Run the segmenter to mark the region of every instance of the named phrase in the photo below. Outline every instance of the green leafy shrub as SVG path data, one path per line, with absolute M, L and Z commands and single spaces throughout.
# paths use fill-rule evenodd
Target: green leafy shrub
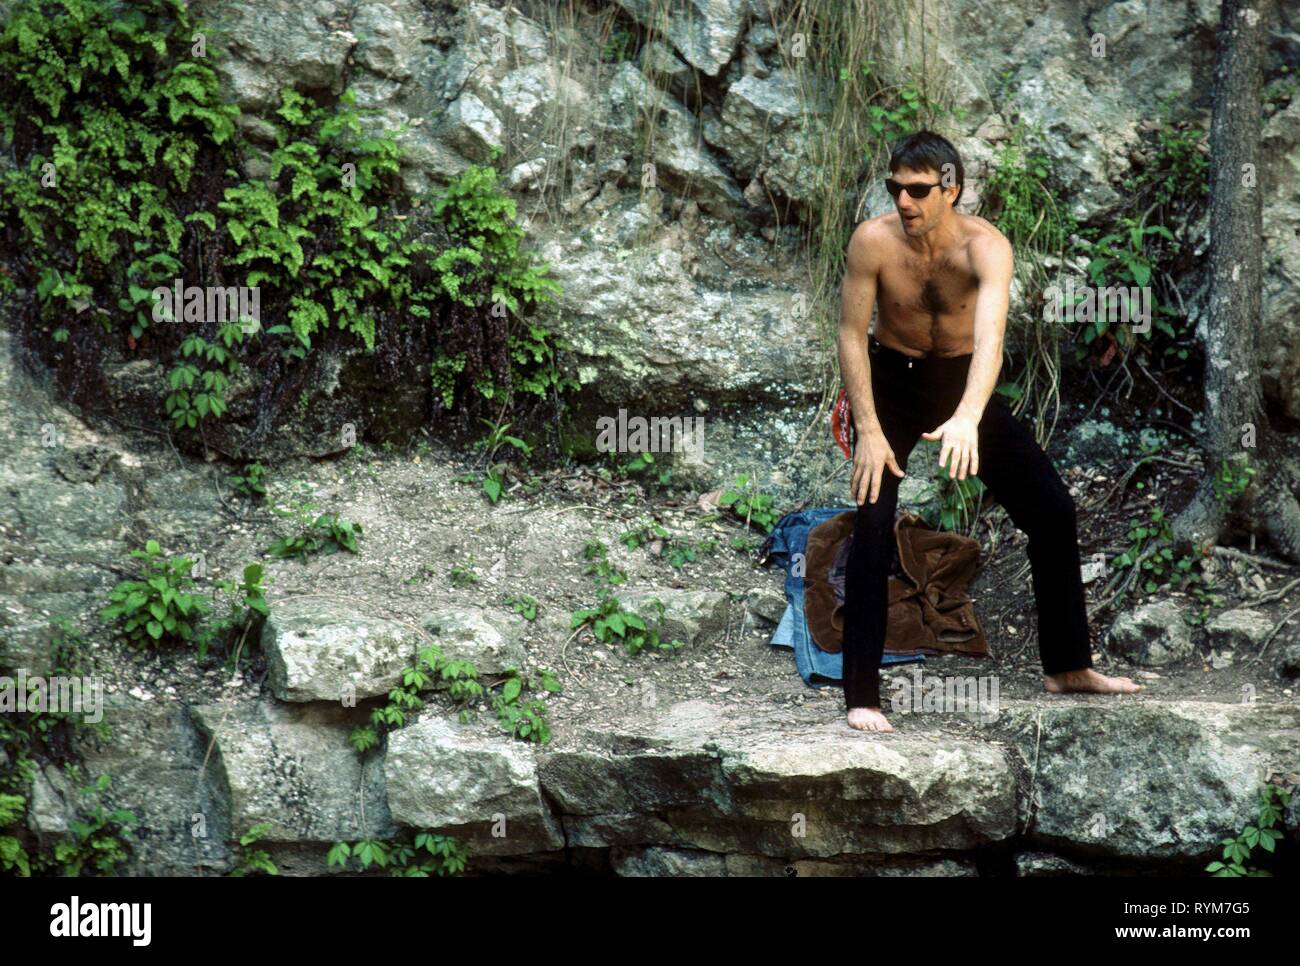
M 538 604 L 537 600 L 529 595 L 516 595 L 506 599 L 505 604 L 512 607 L 514 613 L 520 614 L 526 620 L 532 621 L 536 618 Z
M 255 843 L 271 828 L 272 823 L 268 822 L 255 825 L 239 837 L 240 853 L 239 862 L 229 875 L 233 877 L 241 877 L 260 873 L 272 876 L 279 875 L 278 868 L 265 850 L 249 848 Z
M 210 612 L 210 603 L 203 595 L 192 592 L 194 582 L 190 575 L 193 561 L 186 557 L 166 558 L 156 540 L 148 540 L 144 550 L 131 550 L 130 556 L 144 561 L 143 579 L 119 582 L 110 593 L 111 604 L 100 611 L 100 618 L 106 622 L 116 624 L 121 635 L 133 644 L 188 642 L 196 636 L 195 624 Z
M 135 835 L 132 828 L 138 824 L 136 816 L 130 810 L 119 808 L 107 809 L 101 797 L 108 790 L 111 780 L 108 775 L 100 775 L 96 782 L 79 790 L 83 796 L 94 796 L 93 806 L 79 818 L 69 823 L 69 839 L 55 843 L 52 858 L 59 868 L 59 875 L 76 876 L 89 869 L 100 875 L 111 875 L 120 864 L 128 860 L 132 852 Z
M 273 117 L 260 117 L 260 129 L 275 142 L 268 152 L 243 136 L 237 107 L 224 101 L 201 32 L 181 0 L 15 0 L 0 33 L 0 134 L 16 165 L 0 174 L 0 222 L 23 277 L 0 276 L 10 292 L 21 282 L 36 294 L 20 314 L 73 397 L 91 398 L 101 358 L 113 343 L 163 362 L 169 381 L 163 409 L 174 427 L 190 432 L 227 413 L 226 391 L 241 366 L 277 372 L 259 405 L 296 397 L 306 369 L 298 365 L 326 338 L 357 342 L 378 354 L 377 364 L 394 379 L 415 363 L 430 366 L 435 409 L 491 400 L 505 389 L 544 397 L 578 385 L 557 371 L 557 342 L 543 328 L 509 316 L 560 291 L 533 254 L 521 250 L 514 202 L 497 188 L 495 170 L 473 164 L 428 204 L 401 189 L 397 132 L 367 133 L 362 121 L 378 112 L 358 109 L 351 89 L 327 106 L 292 88 L 283 89 Z M 155 288 L 170 289 L 176 279 L 201 291 L 255 289 L 264 317 L 201 318 L 157 302 Z M 253 159 L 268 169 L 269 180 L 240 174 Z
M 1249 453 L 1243 453 L 1239 459 L 1231 461 L 1224 457 L 1213 479 L 1213 486 L 1216 499 L 1227 504 L 1233 503 L 1250 485 L 1258 471 L 1250 462 Z
M 1160 123 L 1155 133 L 1156 147 L 1154 159 L 1132 175 L 1125 177 L 1121 183 L 1125 191 L 1138 194 L 1136 201 L 1142 208 L 1167 206 L 1172 202 L 1184 203 L 1202 198 L 1209 195 L 1209 159 L 1207 145 L 1207 132 L 1196 120 L 1175 121 L 1172 116 L 1174 104 L 1172 98 L 1167 98 L 1158 108 Z
M 80 729 L 91 729 L 101 737 L 109 737 L 109 726 L 105 721 L 85 722 L 83 714 L 65 709 L 55 710 L 44 708 L 34 710 L 30 701 L 24 711 L 13 710 L 0 715 L 0 751 L 9 764 L 0 771 L 0 790 L 22 794 L 29 787 L 34 777 L 37 757 L 55 761 L 68 761 L 74 736 Z M 51 655 L 49 672 L 44 675 L 47 680 L 52 676 L 71 677 L 83 674 L 81 653 L 85 645 L 81 634 L 67 617 L 54 617 L 49 622 Z M 5 667 L 4 676 L 15 677 L 15 669 Z M 30 669 L 28 683 L 32 687 L 36 669 Z
M 1012 127 L 1011 137 L 1000 150 L 983 190 L 981 208 L 1016 249 L 1031 248 L 1044 253 L 1056 254 L 1068 249 L 1070 236 L 1077 230 L 1077 224 L 1067 209 L 1056 204 L 1056 194 L 1049 186 L 1052 179 L 1052 161 L 1023 122 L 1017 121 Z
M 22 877 L 29 877 L 31 873 L 31 862 L 21 840 L 15 835 L 5 833 L 6 828 L 20 825 L 26 814 L 26 799 L 23 795 L 0 793 L 0 869 L 7 873 L 13 873 Z
M 25 796 L 15 794 L 0 794 L 0 868 L 25 878 L 39 872 L 68 876 L 113 874 L 118 866 L 129 859 L 134 847 L 136 816 L 127 809 L 106 807 L 102 799 L 111 782 L 108 775 L 100 775 L 96 781 L 78 790 L 80 795 L 91 799 L 89 806 L 81 805 L 81 815 L 69 823 L 67 837 L 54 843 L 48 851 L 30 855 L 16 833 L 25 813 Z M 68 770 L 75 775 L 76 765 Z
M 327 865 L 366 871 L 373 865 L 378 869 L 387 868 L 392 876 L 427 877 L 433 873 L 440 876 L 461 874 L 467 866 L 470 852 L 454 837 L 425 831 L 416 833 L 408 840 L 402 839 L 392 842 L 377 840 L 362 840 L 354 843 L 336 842 L 327 853 Z
M 724 490 L 720 497 L 720 506 L 730 508 L 736 518 L 743 520 L 746 526 L 755 525 L 770 534 L 779 516 L 774 509 L 775 499 L 770 495 L 760 492 L 755 481 L 751 481 L 746 473 L 737 476 L 733 487 Z
M 1213 592 L 1211 579 L 1204 569 L 1204 555 L 1178 552 L 1170 524 L 1162 508 L 1153 505 L 1148 519 L 1134 518 L 1130 520 L 1127 535 L 1130 545 L 1125 551 L 1113 559 L 1112 564 L 1119 569 L 1137 566 L 1142 590 L 1149 595 L 1167 585 L 1186 591 L 1202 605 L 1199 614 L 1185 616 L 1186 622 L 1194 625 L 1205 623 L 1211 608 L 1221 603 L 1221 597 Z M 1134 487 L 1141 489 L 1144 485 L 1139 481 Z
M 510 669 L 501 692 L 493 697 L 493 710 L 497 713 L 499 724 L 513 736 L 543 744 L 550 742 L 551 734 L 546 718 L 547 711 L 545 702 L 535 699 L 520 702 L 522 692 L 533 684 L 529 678 L 520 675 L 517 669 Z M 541 670 L 539 684 L 542 690 L 558 693 L 562 690 L 557 678 L 549 670 Z
M 198 242 L 195 207 L 212 162 L 230 158 L 238 109 L 222 100 L 216 76 L 204 57 L 193 55 L 196 28 L 180 0 L 140 0 L 126 8 L 100 0 L 13 3 L 0 38 L 0 129 L 18 164 L 0 175 L 0 214 L 11 229 L 9 240 L 30 259 L 39 317 L 66 348 L 60 354 L 62 373 L 94 359 L 117 317 L 129 322 L 128 341 L 132 346 L 152 326 L 151 289 L 183 274 L 179 253 Z M 195 409 L 174 412 L 177 425 L 189 425 Z
M 333 553 L 343 550 L 358 554 L 357 537 L 362 534 L 362 525 L 340 517 L 337 513 L 329 512 L 312 515 L 317 508 L 315 504 L 309 503 L 300 505 L 291 503 L 288 508 L 274 507 L 274 512 L 281 516 L 291 517 L 297 522 L 299 529 L 296 534 L 275 540 L 267 549 L 267 554 L 274 557 L 287 558 L 297 557 L 305 559 L 309 555 L 325 551 Z
M 222 579 L 215 581 L 218 590 L 227 597 L 227 612 L 224 617 L 203 624 L 198 637 L 198 651 L 200 660 L 205 659 L 209 645 L 215 641 L 222 645 L 227 657 L 227 670 L 233 671 L 239 655 L 247 654 L 246 643 L 256 647 L 260 640 L 260 626 L 269 613 L 263 582 L 265 574 L 263 565 L 254 563 L 244 568 L 241 582 Z
M 1271 877 L 1272 872 L 1247 863 L 1256 847 L 1270 854 L 1275 853 L 1277 844 L 1283 837 L 1283 831 L 1274 827 L 1282 824 L 1281 819 L 1290 800 L 1290 793 L 1286 790 L 1273 785 L 1264 785 L 1259 791 L 1258 824 L 1247 824 L 1240 834 L 1223 839 L 1222 860 L 1209 863 L 1204 870 L 1216 877 Z
M 680 640 L 663 641 L 655 628 L 649 625 L 662 620 L 665 606 L 657 599 L 650 601 L 649 606 L 654 613 L 649 619 L 637 612 L 625 609 L 618 598 L 611 595 L 603 598 L 595 607 L 581 609 L 573 613 L 571 620 L 571 629 L 576 629 L 585 624 L 589 624 L 594 637 L 603 644 L 623 646 L 628 656 L 634 656 L 644 649 L 666 651 L 670 652 L 685 646 Z
M 255 499 L 265 499 L 266 493 L 264 482 L 265 467 L 257 462 L 245 464 L 242 474 L 232 474 L 227 477 L 228 484 L 236 490 Z
M 402 672 L 401 684 L 389 691 L 387 704 L 372 710 L 369 724 L 354 728 L 349 736 L 350 743 L 361 753 L 377 745 L 384 733 L 407 725 L 410 716 L 418 712 L 424 706 L 419 694 L 436 677 L 451 683 L 447 693 L 455 700 L 466 702 L 483 693 L 483 688 L 477 681 L 477 672 L 472 662 L 446 659 L 437 645 L 429 645 L 419 651 L 413 664 Z M 460 716 L 463 721 L 466 713 L 462 709 Z

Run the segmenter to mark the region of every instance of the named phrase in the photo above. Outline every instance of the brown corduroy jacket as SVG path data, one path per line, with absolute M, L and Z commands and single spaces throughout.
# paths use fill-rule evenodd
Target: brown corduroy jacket
M 989 656 L 987 643 L 966 588 L 979 567 L 979 542 L 957 534 L 934 530 L 917 515 L 904 512 L 894 526 L 902 577 L 891 575 L 888 580 L 888 611 L 885 650 L 896 654 L 957 653 L 973 656 Z M 828 653 L 838 653 L 842 647 L 844 607 L 844 574 L 853 536 L 855 511 L 846 511 L 810 529 L 805 552 L 805 590 L 804 607 L 809 631 L 816 645 Z

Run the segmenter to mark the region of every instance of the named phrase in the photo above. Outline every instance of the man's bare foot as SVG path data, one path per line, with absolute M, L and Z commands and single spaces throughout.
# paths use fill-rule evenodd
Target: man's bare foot
M 1043 679 L 1045 690 L 1052 693 L 1080 692 L 1093 693 L 1135 693 L 1143 690 L 1143 686 L 1135 683 L 1128 677 L 1109 677 L 1101 674 L 1091 668 L 1085 668 L 1052 675 L 1044 675 Z
M 864 707 L 848 709 L 848 722 L 851 727 L 860 730 L 887 732 L 893 732 L 893 728 L 881 712 L 879 707 Z

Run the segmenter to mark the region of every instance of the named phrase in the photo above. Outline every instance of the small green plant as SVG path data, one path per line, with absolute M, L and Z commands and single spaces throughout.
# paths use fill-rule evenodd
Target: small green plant
M 657 466 L 654 456 L 651 452 L 643 452 L 618 466 L 618 470 L 626 476 L 644 475 L 652 479 L 663 487 L 671 483 L 672 476 L 671 467 L 667 465 Z
M 529 621 L 536 620 L 538 604 L 535 598 L 528 595 L 516 595 L 506 599 L 505 603 L 513 608 L 513 611 Z
M 1144 306 L 1130 304 L 1131 289 L 1147 289 L 1156 269 L 1155 259 L 1146 249 L 1146 236 L 1156 235 L 1166 239 L 1176 251 L 1180 245 L 1164 225 L 1140 225 L 1135 219 L 1121 218 L 1122 230 L 1110 233 L 1094 241 L 1081 240 L 1081 244 L 1090 256 L 1087 269 L 1091 286 L 1099 293 L 1106 289 L 1110 290 L 1109 297 L 1118 299 L 1118 343 L 1125 349 L 1134 346 L 1138 332 L 1135 326 L 1124 320 L 1136 318 Z M 1086 319 L 1077 334 L 1082 344 L 1075 349 L 1080 360 L 1088 354 L 1087 346 L 1111 331 L 1112 308 L 1097 297 L 1090 318 Z M 1149 340 L 1157 330 L 1173 338 L 1178 335 L 1171 322 L 1173 316 L 1153 298 L 1150 306 L 1151 314 L 1150 325 L 1142 331 Z M 1075 314 L 1080 311 L 1071 305 Z
M 600 59 L 606 63 L 619 63 L 630 60 L 636 49 L 636 37 L 634 33 L 626 28 L 621 27 L 613 31 L 602 47 Z
M 188 642 L 196 635 L 195 623 L 210 612 L 210 605 L 205 596 L 191 592 L 194 582 L 190 575 L 193 562 L 188 558 L 165 558 L 157 541 L 148 540 L 144 550 L 131 550 L 130 556 L 144 560 L 143 580 L 120 581 L 110 593 L 111 604 L 100 611 L 102 621 L 116 624 L 121 635 L 134 644 Z
M 1135 175 L 1125 177 L 1121 183 L 1136 203 L 1134 207 L 1139 210 L 1148 206 L 1159 208 L 1174 202 L 1184 204 L 1209 194 L 1209 156 L 1206 148 L 1207 132 L 1194 120 L 1174 121 L 1173 115 L 1174 100 L 1172 96 L 1162 101 L 1157 110 L 1161 123 L 1156 132 L 1156 158 Z
M 297 557 L 303 558 L 323 550 L 333 553 L 343 549 L 358 554 L 357 537 L 362 534 L 362 525 L 345 519 L 332 512 L 327 512 L 312 516 L 317 507 L 310 503 L 299 505 L 291 503 L 288 508 L 274 507 L 274 511 L 277 515 L 294 518 L 299 527 L 299 532 L 291 536 L 275 540 L 266 551 L 269 556 L 286 558 Z
M 1250 462 L 1249 453 L 1243 453 L 1241 457 L 1232 461 L 1224 458 L 1213 479 L 1213 486 L 1216 499 L 1227 504 L 1232 504 L 1250 485 L 1258 470 Z
M 1288 106 L 1290 102 L 1300 90 L 1300 72 L 1288 65 L 1284 65 L 1279 70 L 1279 75 L 1266 86 L 1263 96 L 1264 104 L 1271 106 L 1276 110 L 1281 110 Z
M 940 467 L 936 480 L 939 491 L 937 505 L 934 509 L 923 510 L 921 514 L 931 526 L 944 531 L 968 533 L 976 518 L 986 486 L 975 476 L 968 476 L 965 480 L 953 479 L 944 468 Z
M 532 686 L 531 680 L 519 674 L 518 670 L 511 667 L 501 692 L 493 697 L 493 707 L 502 728 L 515 737 L 544 744 L 550 741 L 551 733 L 546 718 L 547 709 L 544 701 L 533 699 L 521 702 L 520 697 L 524 690 Z M 562 691 L 558 679 L 549 670 L 541 670 L 538 685 L 542 690 L 553 693 Z
M 775 502 L 773 497 L 759 491 L 756 482 L 752 482 L 747 474 L 737 475 L 733 488 L 726 489 L 721 495 L 719 502 L 721 506 L 730 508 L 735 516 L 744 521 L 746 526 L 755 525 L 770 534 L 780 516 L 773 509 Z
M 639 613 L 625 609 L 617 598 L 611 595 L 603 598 L 596 607 L 580 609 L 572 614 L 571 629 L 576 629 L 585 624 L 590 624 L 592 634 L 600 643 L 616 646 L 622 643 L 628 656 L 634 656 L 644 649 L 658 650 L 671 652 L 684 646 L 684 642 L 677 639 L 664 642 L 652 624 L 662 621 L 665 605 L 656 598 L 649 602 L 649 607 L 655 612 L 649 621 Z
M 332 867 L 351 868 L 363 872 L 374 866 L 378 869 L 388 869 L 393 876 L 427 877 L 432 874 L 441 876 L 459 874 L 465 870 L 469 857 L 468 850 L 459 844 L 455 837 L 425 831 L 414 834 L 410 841 L 400 840 L 391 843 L 380 840 L 362 840 L 354 843 L 336 842 L 327 853 L 327 866 Z
M 477 681 L 477 670 L 471 662 L 445 659 L 440 648 L 431 644 L 419 651 L 413 664 L 402 671 L 401 684 L 389 691 L 387 704 L 372 710 L 369 724 L 353 728 L 349 741 L 361 753 L 379 744 L 381 736 L 392 730 L 406 726 L 408 719 L 424 706 L 418 692 L 428 687 L 434 677 L 450 682 L 449 693 L 452 698 L 464 702 L 482 694 L 483 688 Z M 462 708 L 459 719 L 465 721 L 465 712 Z
M 180 349 L 182 361 L 171 370 L 168 380 L 172 392 L 165 398 L 164 407 L 177 429 L 194 428 L 209 415 L 218 418 L 226 411 L 225 390 L 229 383 L 229 377 L 239 368 L 239 362 L 229 348 L 234 342 L 243 340 L 243 330 L 237 322 L 227 322 L 222 325 L 220 331 L 225 347 L 218 342 L 210 343 L 197 335 L 190 335 L 182 341 Z M 199 369 L 195 362 L 212 363 L 216 368 Z M 194 362 L 188 361 L 193 356 Z
M 932 125 L 943 111 L 942 105 L 928 98 L 915 81 L 909 80 L 900 87 L 882 85 L 875 73 L 876 63 L 875 59 L 867 58 L 860 63 L 856 78 L 849 66 L 841 66 L 838 79 L 843 83 L 860 83 L 877 88 L 867 107 L 868 126 L 879 142 L 890 143 L 903 136 Z M 959 119 L 964 118 L 967 112 L 962 108 L 953 113 Z
M 239 864 L 228 874 L 233 877 L 241 877 L 260 873 L 271 876 L 276 876 L 280 873 L 266 851 L 261 849 L 249 849 L 273 826 L 269 821 L 254 826 L 238 838 L 241 851 Z
M 458 564 L 452 566 L 448 572 L 448 577 L 452 585 L 459 588 L 467 587 L 477 583 L 480 579 L 477 573 L 472 569 Z
M 29 855 L 18 837 L 5 831 L 18 825 L 24 816 L 26 798 L 17 794 L 0 794 L 0 868 L 22 877 L 29 877 L 35 872 L 49 872 L 63 876 L 94 875 L 112 875 L 120 864 L 128 860 L 133 850 L 135 835 L 132 828 L 138 824 L 136 816 L 127 809 L 105 807 L 103 797 L 111 782 L 109 775 L 100 775 L 96 781 L 80 789 L 80 795 L 91 799 L 89 808 L 83 806 L 80 816 L 69 824 L 67 838 L 56 842 L 50 852 Z M 78 767 L 69 764 L 68 773 L 74 777 Z
M 215 581 L 218 590 L 227 596 L 228 610 L 224 617 L 204 624 L 198 635 L 199 660 L 205 659 L 209 645 L 215 641 L 223 645 L 227 656 L 227 671 L 233 671 L 238 656 L 249 653 L 242 646 L 248 642 L 255 646 L 259 642 L 261 622 L 270 614 L 263 583 L 265 577 L 264 566 L 254 563 L 245 567 L 240 582 L 222 579 Z M 235 646 L 230 646 L 231 641 L 236 639 Z
M 242 474 L 232 474 L 227 477 L 228 484 L 236 490 L 256 500 L 265 498 L 266 492 L 264 481 L 265 467 L 256 462 L 245 464 Z
M 43 707 L 29 698 L 25 711 L 10 710 L 0 715 L 0 758 L 7 759 L 7 766 L 0 770 L 0 790 L 21 794 L 30 786 L 35 774 L 35 760 L 38 756 L 51 760 L 63 760 L 77 729 L 92 729 L 101 737 L 109 737 L 109 725 L 104 721 L 87 723 L 83 713 L 66 709 L 54 710 Z M 60 616 L 50 619 L 50 668 L 46 678 L 53 676 L 73 677 L 83 674 L 82 655 L 85 644 L 81 634 L 67 617 Z M 37 687 L 33 674 L 28 679 L 29 690 Z M 13 669 L 5 668 L 4 673 L 11 678 Z
M 1285 789 L 1269 784 L 1260 789 L 1257 824 L 1247 824 L 1239 835 L 1223 839 L 1222 860 L 1209 863 L 1204 869 L 1215 877 L 1244 877 L 1248 876 L 1271 877 L 1272 873 L 1253 865 L 1246 864 L 1255 848 L 1260 848 L 1271 855 L 1275 852 L 1277 843 L 1283 838 L 1283 832 L 1274 826 L 1280 825 L 1282 817 L 1290 800 L 1290 793 Z
M 1144 592 L 1153 593 L 1166 583 L 1188 591 L 1204 606 L 1200 615 L 1189 618 L 1189 623 L 1202 623 L 1207 614 L 1207 608 L 1216 604 L 1219 598 L 1210 591 L 1209 577 L 1203 571 L 1203 556 L 1196 554 L 1177 553 L 1170 524 L 1162 508 L 1153 505 L 1148 519 L 1131 518 L 1127 535 L 1130 545 L 1127 550 L 1113 559 L 1112 564 L 1120 569 L 1139 565 L 1140 574 L 1145 576 L 1141 586 Z M 1140 489 L 1144 485 L 1139 482 L 1135 486 Z
M 31 873 L 31 860 L 17 835 L 5 834 L 4 829 L 20 825 L 26 813 L 26 799 L 23 795 L 0 793 L 0 870 L 22 877 L 29 877 Z
M 77 820 L 69 823 L 70 838 L 55 844 L 53 856 L 62 876 L 80 876 L 85 868 L 93 869 L 96 874 L 109 875 L 130 856 L 135 836 L 132 830 L 139 821 L 131 811 L 119 807 L 108 811 L 101 798 L 108 789 L 111 781 L 108 775 L 100 775 L 96 781 L 80 790 L 82 796 L 94 796 L 93 806 Z
M 511 423 L 495 424 L 490 420 L 481 419 L 490 429 L 488 436 L 479 440 L 474 444 L 476 448 L 485 449 L 485 457 L 488 462 L 487 470 L 482 482 L 483 491 L 494 505 L 502 494 L 502 481 L 499 464 L 492 462 L 498 447 L 508 444 L 518 449 L 527 457 L 531 452 L 531 447 L 523 440 L 505 432 Z
M 981 208 L 996 213 L 992 218 L 997 227 L 1016 248 L 1056 254 L 1066 249 L 1069 237 L 1078 227 L 1068 210 L 1056 203 L 1056 194 L 1049 186 L 1052 176 L 1052 162 L 1048 153 L 1040 148 L 1025 122 L 1017 120 L 1012 129 L 1010 138 L 999 152 L 983 190 Z
M 426 562 L 422 562 L 417 568 L 416 573 L 409 577 L 403 580 L 403 584 L 414 584 L 430 577 L 436 576 L 436 571 L 434 567 Z
M 109 737 L 110 729 L 106 721 L 86 722 L 83 713 L 67 709 L 53 710 L 42 707 L 29 695 L 25 711 L 10 710 L 0 716 L 0 759 L 6 763 L 0 770 L 0 869 L 7 873 L 24 877 L 52 867 L 54 859 L 49 853 L 28 854 L 24 846 L 27 822 L 27 806 L 39 759 L 54 763 L 63 763 L 74 774 L 75 766 L 70 754 L 76 732 L 80 729 L 91 729 L 101 737 Z M 84 640 L 69 618 L 60 616 L 50 619 L 50 667 L 45 679 L 55 675 L 70 677 L 82 674 L 82 652 Z M 27 687 L 32 691 L 38 686 L 30 676 Z M 13 677 L 13 668 L 4 667 L 4 675 Z
M 652 543 L 656 540 L 669 540 L 669 532 L 655 520 L 648 522 L 639 522 L 622 533 L 618 538 L 631 550 L 635 550 L 637 547 Z
M 660 541 L 660 553 L 674 569 L 681 569 L 686 563 L 695 561 L 700 551 L 707 552 L 716 547 L 716 541 L 706 541 L 697 548 L 688 542 L 674 539 L 666 529 L 656 521 L 639 522 L 621 534 L 619 539 L 631 550 Z
M 1174 555 L 1172 530 L 1162 508 L 1158 506 L 1152 506 L 1148 521 L 1133 517 L 1129 522 L 1127 537 L 1131 545 L 1125 552 L 1114 558 L 1113 563 L 1116 567 L 1132 567 L 1140 561 L 1141 570 L 1150 575 L 1142 587 L 1148 594 L 1156 591 L 1161 584 L 1166 582 L 1166 571 L 1172 564 Z
M 604 596 L 615 586 L 626 582 L 627 575 L 607 560 L 607 549 L 603 543 L 595 538 L 584 543 L 583 558 L 589 562 L 584 571 L 585 575 L 591 576 L 598 586 L 600 596 Z

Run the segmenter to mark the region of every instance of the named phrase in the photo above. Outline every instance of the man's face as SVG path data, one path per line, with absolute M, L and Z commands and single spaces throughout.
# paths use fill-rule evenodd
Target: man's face
M 945 190 L 941 184 L 922 198 L 914 198 L 905 190 L 901 190 L 895 202 L 905 233 L 910 236 L 917 236 L 926 233 L 937 223 L 948 203 L 943 196 Z M 889 176 L 899 184 L 936 184 L 940 182 L 940 174 L 932 169 L 917 170 L 901 166 Z

